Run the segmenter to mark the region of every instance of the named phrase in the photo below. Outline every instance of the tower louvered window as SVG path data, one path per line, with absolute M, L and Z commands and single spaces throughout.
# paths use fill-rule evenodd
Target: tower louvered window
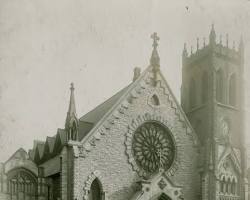
M 236 104 L 236 75 L 234 74 L 232 75 L 231 76 L 229 82 L 229 104 L 233 106 L 237 105 Z
M 223 74 L 222 70 L 218 70 L 216 73 L 216 100 L 221 103 L 223 103 L 223 99 L 224 101 L 223 96 L 224 92 L 223 91 Z
M 196 89 L 195 80 L 192 78 L 190 82 L 189 91 L 189 98 L 190 108 L 194 108 L 196 105 Z
M 201 99 L 202 97 L 202 103 L 206 103 L 208 99 L 208 73 L 206 72 L 204 72 L 202 78 L 202 88 L 201 95 L 202 93 Z

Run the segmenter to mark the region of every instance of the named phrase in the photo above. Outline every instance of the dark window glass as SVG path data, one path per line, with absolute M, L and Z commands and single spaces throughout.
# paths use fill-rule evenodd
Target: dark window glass
M 194 108 L 196 105 L 196 87 L 194 79 L 191 79 L 190 84 L 189 94 L 190 108 Z
M 223 103 L 223 75 L 222 70 L 218 70 L 216 73 L 216 97 L 217 101 Z
M 201 90 L 202 98 L 202 103 L 203 103 L 207 102 L 208 96 L 208 76 L 207 72 L 204 72 L 202 78 L 202 92 Z
M 101 200 L 101 188 L 98 180 L 96 179 L 92 182 L 89 195 L 89 200 Z

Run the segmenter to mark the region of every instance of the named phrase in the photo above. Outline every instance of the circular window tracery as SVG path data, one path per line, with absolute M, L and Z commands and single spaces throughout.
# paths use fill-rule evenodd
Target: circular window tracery
M 171 166 L 174 160 L 175 150 L 173 141 L 168 129 L 163 125 L 159 123 L 155 122 L 146 122 L 138 127 L 135 132 L 133 137 L 132 144 L 132 150 L 134 158 L 138 166 L 146 172 L 151 174 L 157 172 L 160 168 L 164 170 L 168 170 Z

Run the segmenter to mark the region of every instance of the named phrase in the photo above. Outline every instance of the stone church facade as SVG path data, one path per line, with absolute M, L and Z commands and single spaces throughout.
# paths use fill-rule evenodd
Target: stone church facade
M 244 47 L 242 39 L 238 49 L 228 47 L 216 42 L 216 35 L 213 26 L 209 36 L 209 43 L 200 48 L 197 42 L 197 51 L 188 55 L 185 45 L 182 57 L 183 64 L 182 71 L 181 105 L 178 103 L 160 69 L 160 59 L 157 49 L 159 37 L 153 33 L 153 49 L 149 66 L 141 73 L 140 68 L 135 68 L 133 82 L 106 101 L 82 117 L 78 118 L 75 107 L 74 88 L 72 83 L 69 107 L 64 128 L 58 129 L 55 136 L 46 138 L 46 141 L 34 141 L 34 147 L 28 153 L 22 149 L 17 150 L 8 160 L 0 165 L 0 200 L 183 200 L 248 200 L 248 184 L 246 170 L 246 155 L 243 128 L 244 124 L 243 99 Z

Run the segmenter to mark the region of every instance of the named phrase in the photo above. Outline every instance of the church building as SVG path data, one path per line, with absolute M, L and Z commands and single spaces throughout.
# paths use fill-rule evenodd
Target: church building
M 48 136 L 45 141 L 35 141 L 33 149 L 27 152 L 22 148 L 18 150 L 5 162 L 0 164 L 0 200 L 248 200 L 248 188 L 246 154 L 244 132 L 244 85 L 243 81 L 244 67 L 244 46 L 242 38 L 238 48 L 228 46 L 228 38 L 225 45 L 217 41 L 213 25 L 209 35 L 209 42 L 200 45 L 198 39 L 196 51 L 189 54 L 185 44 L 182 56 L 182 72 L 181 105 L 176 99 L 161 71 L 160 60 L 157 48 L 159 39 L 156 33 L 152 34 L 153 47 L 149 65 L 142 72 L 139 67 L 134 69 L 133 81 L 116 94 L 82 117 L 78 117 L 75 105 L 74 92 L 74 84 L 70 89 L 70 100 L 64 129 L 59 128 L 54 136 Z

